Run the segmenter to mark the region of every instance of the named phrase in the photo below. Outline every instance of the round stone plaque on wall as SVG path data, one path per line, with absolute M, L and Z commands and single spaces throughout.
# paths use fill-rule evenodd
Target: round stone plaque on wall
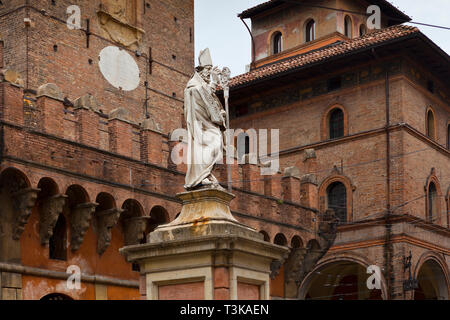
M 140 74 L 138 66 L 133 57 L 124 50 L 114 46 L 108 46 L 101 51 L 99 55 L 99 67 L 102 74 L 109 83 L 116 88 L 126 91 L 132 91 L 138 87 L 140 80 Z

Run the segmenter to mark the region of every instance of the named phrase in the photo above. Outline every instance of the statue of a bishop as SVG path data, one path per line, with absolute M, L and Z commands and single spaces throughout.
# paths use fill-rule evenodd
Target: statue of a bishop
M 224 144 L 222 131 L 226 129 L 226 113 L 221 103 L 215 93 L 217 86 L 220 81 L 220 72 L 218 68 L 213 66 L 209 48 L 200 52 L 199 59 L 199 65 L 195 70 L 194 74 L 187 84 L 184 94 L 185 113 L 188 135 L 187 166 L 187 172 L 185 180 L 185 190 L 191 190 L 201 188 L 220 188 L 219 183 L 212 173 L 215 164 L 223 160 L 223 148 Z

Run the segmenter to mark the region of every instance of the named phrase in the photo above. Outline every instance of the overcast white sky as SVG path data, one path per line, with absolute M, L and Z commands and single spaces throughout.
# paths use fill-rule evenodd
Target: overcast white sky
M 195 0 L 195 45 L 196 57 L 201 49 L 210 47 L 214 65 L 222 66 L 229 66 L 234 76 L 245 72 L 245 65 L 249 64 L 251 59 L 251 46 L 250 36 L 244 25 L 236 15 L 246 9 L 267 1 L 268 0 Z M 390 2 L 411 17 L 413 21 L 450 27 L 450 0 L 390 0 Z M 446 30 L 422 26 L 417 26 L 426 35 L 448 53 L 450 53 L 450 30 Z M 245 20 L 250 24 L 250 19 Z

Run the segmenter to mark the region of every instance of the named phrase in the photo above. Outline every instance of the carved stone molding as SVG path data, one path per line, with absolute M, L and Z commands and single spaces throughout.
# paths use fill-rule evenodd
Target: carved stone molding
M 111 235 L 111 229 L 116 225 L 121 213 L 125 210 L 114 208 L 110 209 L 99 212 L 96 213 L 97 227 L 98 237 L 97 248 L 97 252 L 101 255 L 104 253 L 110 244 L 112 236 Z
M 56 224 L 59 216 L 62 212 L 64 207 L 67 196 L 65 195 L 54 195 L 43 200 L 40 212 L 39 222 L 40 230 L 40 237 L 42 245 L 47 245 L 51 236 L 53 235 L 53 231 Z
M 127 219 L 123 221 L 124 235 L 125 246 L 139 244 L 144 238 L 144 233 L 146 229 L 148 222 L 150 218 L 148 217 L 132 217 Z
M 99 110 L 98 103 L 96 99 L 93 95 L 89 94 L 87 94 L 75 100 L 74 105 L 75 109 L 83 109 L 90 110 L 96 112 L 100 111 Z
M 284 173 L 284 177 L 299 177 L 300 173 L 300 172 L 298 168 L 294 166 L 290 167 L 285 168 Z
M 24 81 L 22 75 L 18 72 L 14 70 L 4 69 L 6 70 L 1 70 L 0 73 L 3 78 L 3 80 L 11 83 L 18 86 L 23 87 L 24 87 Z
M 60 88 L 55 84 L 51 83 L 47 83 L 47 84 L 42 85 L 38 88 L 37 93 L 37 98 L 43 96 L 49 97 L 58 100 L 63 101 L 63 94 Z
M 120 107 L 113 110 L 109 113 L 109 120 L 112 120 L 116 119 L 131 123 L 134 123 L 130 111 L 122 107 Z
M 270 265 L 270 279 L 274 279 L 278 276 L 280 271 L 283 264 L 283 262 L 279 260 L 273 260 Z
M 11 194 L 13 202 L 16 217 L 13 228 L 13 240 L 19 240 L 31 213 L 32 208 L 34 207 L 37 199 L 38 193 L 41 189 L 25 188 Z
M 312 271 L 316 264 L 328 251 L 333 244 L 336 238 L 337 226 L 337 220 L 333 210 L 328 210 L 320 217 L 318 237 L 316 238 L 319 248 L 313 246 L 311 247 L 294 249 L 291 254 L 286 264 L 285 268 L 286 286 L 289 292 L 288 294 L 291 299 L 298 294 L 298 288 L 308 273 Z
M 71 218 L 71 250 L 75 251 L 79 250 L 84 238 L 84 236 L 89 227 L 93 212 L 98 205 L 97 203 L 86 203 L 78 205 L 72 209 Z
M 316 154 L 315 149 L 305 149 L 303 159 L 304 163 L 305 162 L 311 159 L 315 159 L 317 158 Z
M 142 38 L 145 33 L 145 31 L 133 25 L 121 16 L 113 13 L 107 12 L 105 8 L 101 8 L 97 13 L 99 18 L 100 25 L 104 32 L 104 35 L 113 41 L 121 45 L 134 50 L 138 49 L 142 40 Z

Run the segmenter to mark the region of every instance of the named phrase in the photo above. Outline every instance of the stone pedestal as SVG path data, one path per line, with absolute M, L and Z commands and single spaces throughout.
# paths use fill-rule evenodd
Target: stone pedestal
M 178 218 L 171 223 L 159 227 L 149 235 L 148 244 L 129 246 L 121 249 L 121 253 L 125 255 L 128 261 L 139 263 L 143 278 L 141 291 L 147 300 L 173 300 L 177 299 L 196 300 L 211 300 L 244 299 L 265 300 L 270 298 L 269 286 L 271 267 L 278 266 L 288 255 L 290 249 L 263 241 L 263 236 L 256 231 L 240 223 L 231 215 L 229 204 L 234 197 L 231 193 L 215 189 L 206 189 L 177 195 L 183 202 L 183 208 Z

